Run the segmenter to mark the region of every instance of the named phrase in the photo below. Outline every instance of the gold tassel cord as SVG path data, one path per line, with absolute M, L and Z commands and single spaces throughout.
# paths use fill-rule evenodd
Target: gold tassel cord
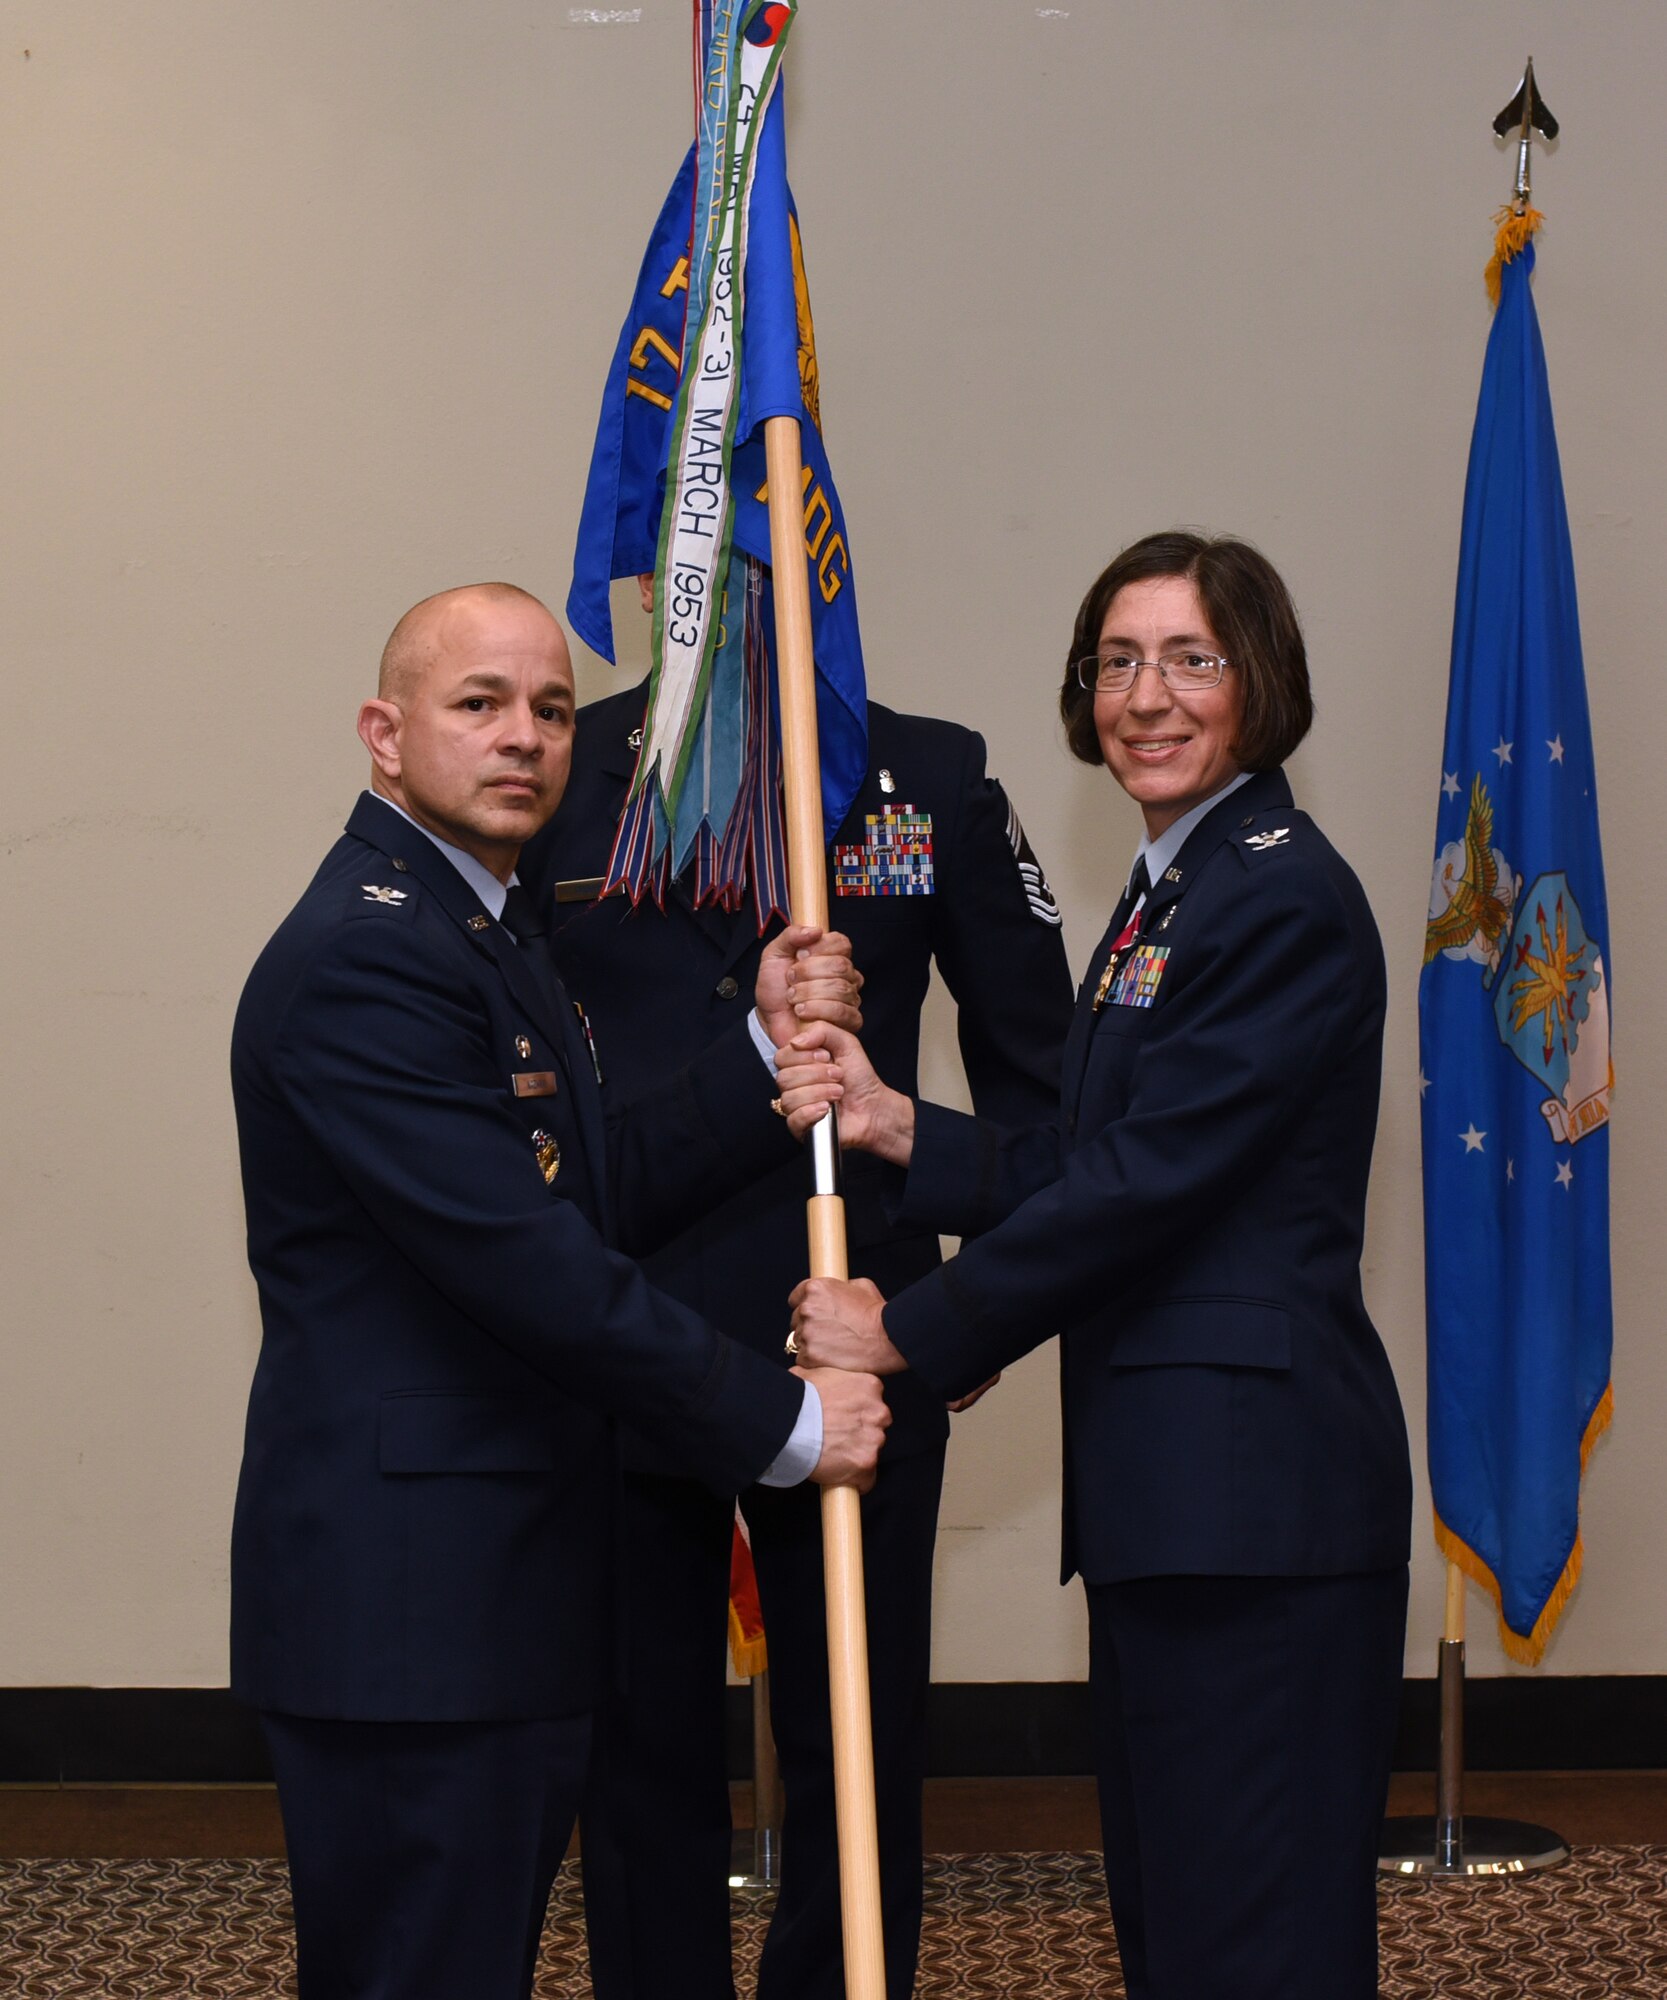
M 1485 272 L 1485 281 L 1491 306 L 1497 310 L 1500 299 L 1503 267 L 1520 255 L 1544 222 L 1543 213 L 1529 205 L 1519 209 L 1513 204 L 1508 204 L 1495 214 L 1496 233 L 1494 250 Z
M 1527 1636 L 1517 1632 L 1503 1621 L 1501 1588 L 1489 1565 L 1445 1525 L 1438 1513 L 1434 1521 L 1435 1540 L 1443 1556 L 1487 1592 L 1495 1604 L 1501 1645 L 1508 1657 L 1522 1666 L 1539 1666 L 1551 1635 L 1580 1580 L 1583 1564 L 1583 1541 L 1578 1531 L 1561 1575 Z M 1583 1477 L 1594 1446 L 1613 1417 L 1613 1385 L 1607 1386 L 1587 1425 L 1581 1444 L 1581 1472 Z

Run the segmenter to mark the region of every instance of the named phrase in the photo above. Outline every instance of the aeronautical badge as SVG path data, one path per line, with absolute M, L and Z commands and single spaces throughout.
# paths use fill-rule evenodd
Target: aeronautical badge
M 408 892 L 388 887 L 373 885 L 361 885 L 367 901 L 384 905 L 396 906 L 406 900 Z
M 1539 1106 L 1555 1145 L 1572 1145 L 1608 1122 L 1613 1081 L 1606 974 L 1600 944 L 1586 932 L 1582 914 L 1564 873 L 1542 874 L 1518 901 L 1491 999 L 1500 1042 L 1550 1093 Z
M 547 1184 L 552 1184 L 558 1176 L 561 1160 L 561 1151 L 558 1141 L 548 1132 L 540 1128 L 534 1130 L 530 1135 L 539 1167 Z
M 1170 947 L 1152 944 L 1137 944 L 1119 964 L 1107 991 L 1105 1005 L 1150 1009 L 1154 1003 L 1170 953 Z
M 1040 864 L 1031 848 L 1015 809 L 1008 801 L 1007 836 L 1013 851 L 1027 902 L 1033 914 L 1043 921 L 1057 928 L 1061 926 L 1061 913 Z
M 904 804 L 865 816 L 865 837 L 862 843 L 841 844 L 835 847 L 835 894 L 840 897 L 925 896 L 935 894 L 932 821 L 929 813 L 915 811 L 912 805 Z
M 1290 830 L 1287 826 L 1248 836 L 1243 844 L 1259 852 L 1286 844 L 1289 840 Z

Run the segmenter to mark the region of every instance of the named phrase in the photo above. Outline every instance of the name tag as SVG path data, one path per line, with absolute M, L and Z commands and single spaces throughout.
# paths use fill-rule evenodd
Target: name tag
M 600 896 L 604 880 L 602 876 L 558 881 L 554 887 L 554 901 L 559 905 L 579 903 L 597 900 Z
M 558 1087 L 556 1072 L 552 1071 L 513 1072 L 512 1081 L 515 1096 L 523 1098 L 556 1096 Z

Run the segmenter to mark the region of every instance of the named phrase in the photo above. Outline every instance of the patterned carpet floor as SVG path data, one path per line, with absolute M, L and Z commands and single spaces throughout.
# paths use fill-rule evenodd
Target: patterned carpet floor
M 285 1864 L 272 1860 L 68 1861 L 0 1861 L 0 1995 L 6 2000 L 173 2000 L 272 2000 L 294 1992 Z M 1564 1867 L 1510 1880 L 1459 1884 L 1392 1881 L 1382 1884 L 1382 1996 L 1395 2000 L 1667 2000 L 1667 1847 L 1582 1847 Z M 1027 1852 L 930 1858 L 919 2000 L 1116 2000 L 1123 1992 L 1097 1855 Z M 576 1875 L 569 1867 L 553 1897 L 536 1988 L 537 2000 L 584 2000 L 589 1993 Z M 766 1914 L 757 1901 L 737 1912 L 737 1960 L 751 1966 Z

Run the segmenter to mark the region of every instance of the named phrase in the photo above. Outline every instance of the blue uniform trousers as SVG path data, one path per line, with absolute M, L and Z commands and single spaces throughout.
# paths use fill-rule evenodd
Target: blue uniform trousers
M 1364 1574 L 1306 1577 L 1163 1576 L 1088 1587 L 1094 1741 L 1109 1894 L 1129 2000 L 1373 2000 L 1378 1992 L 1376 1858 L 1400 1695 L 1408 1572 L 1402 1567 Z
M 368 1722 L 306 1719 L 267 1711 L 261 1717 L 276 1776 L 288 1848 L 297 1937 L 299 2000 L 528 2000 L 550 1888 L 571 1835 L 588 1759 L 591 1716 L 505 1722 Z
M 597 2000 L 733 2000 L 728 1893 L 730 1826 L 724 1755 L 723 1649 L 733 1504 L 689 1483 L 628 1472 L 625 1500 L 621 1677 L 598 1716 L 592 1776 L 582 1813 L 582 1852 L 593 1983 Z M 782 1887 L 759 1967 L 758 2000 L 844 2000 L 827 1667 L 819 1490 L 808 1485 L 789 1489 L 749 1488 L 743 1495 L 770 1652 L 771 1712 L 785 1794 Z M 913 1991 L 921 1912 L 922 1827 L 932 1559 L 945 1452 L 941 1445 L 886 1463 L 862 1510 L 882 1902 L 889 1995 L 902 2000 Z

